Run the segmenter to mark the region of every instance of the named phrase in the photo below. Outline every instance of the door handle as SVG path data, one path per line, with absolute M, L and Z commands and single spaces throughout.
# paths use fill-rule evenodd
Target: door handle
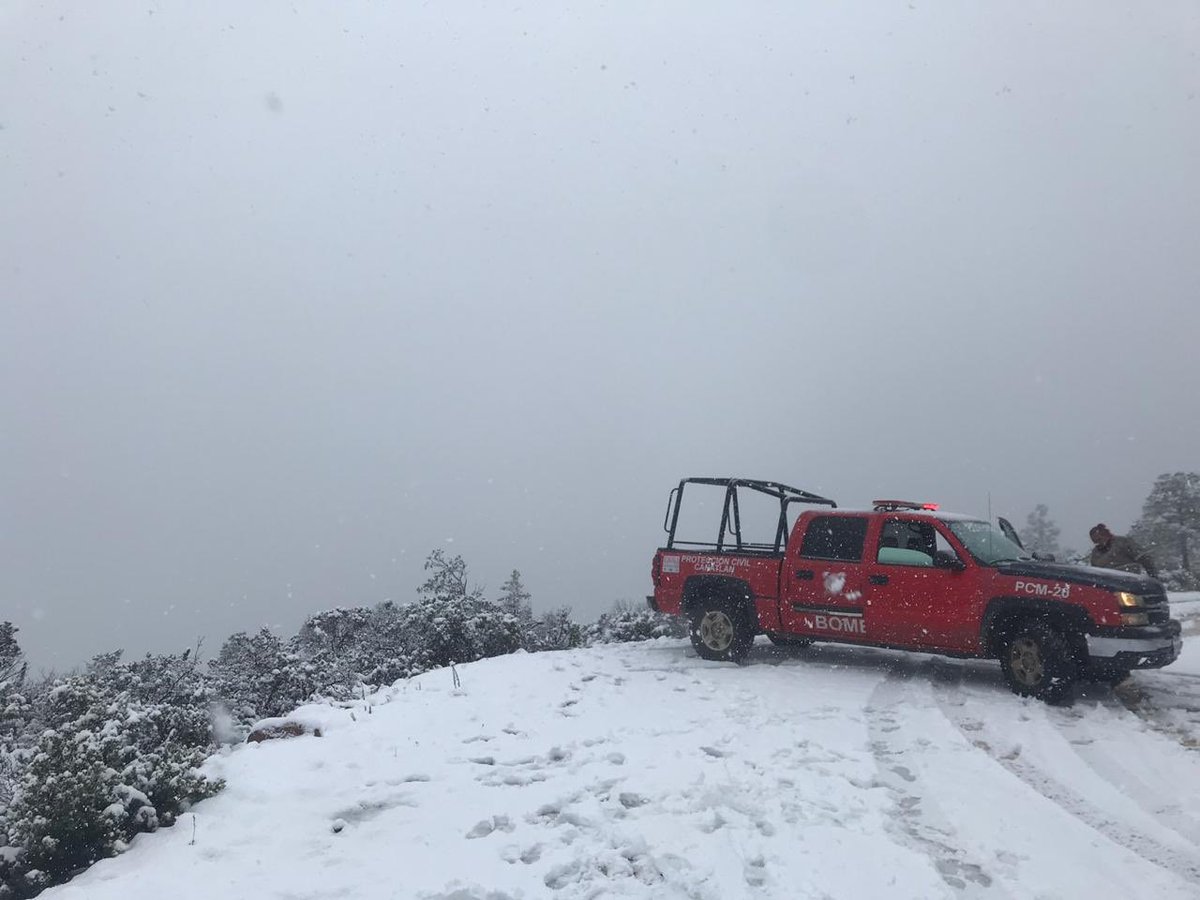
M 796 571 L 795 575 L 798 580 L 813 580 L 814 576 L 814 571 L 812 570 L 801 569 Z
M 871 575 L 869 578 L 869 583 L 877 585 L 887 585 L 889 581 L 888 575 Z

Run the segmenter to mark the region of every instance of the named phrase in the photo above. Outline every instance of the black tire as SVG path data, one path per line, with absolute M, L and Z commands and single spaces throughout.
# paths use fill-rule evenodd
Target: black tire
M 1027 619 L 1017 624 L 1004 642 L 1000 656 L 1002 670 L 1011 690 L 1017 695 L 1033 697 L 1051 703 L 1061 702 L 1069 698 L 1080 673 L 1078 662 L 1068 640 L 1048 623 L 1039 619 Z
M 701 599 L 690 611 L 690 639 L 699 656 L 707 660 L 739 662 L 748 653 L 756 632 L 745 608 L 727 598 L 715 597 Z
M 798 636 L 772 633 L 767 634 L 769 639 L 774 645 L 782 647 L 792 647 L 796 648 L 807 647 L 813 643 L 812 638 Z

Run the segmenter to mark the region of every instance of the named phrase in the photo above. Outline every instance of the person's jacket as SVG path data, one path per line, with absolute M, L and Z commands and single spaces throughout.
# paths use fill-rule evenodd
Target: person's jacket
M 1091 566 L 1114 569 L 1137 573 L 1144 569 L 1146 573 L 1152 577 L 1158 577 L 1157 568 L 1150 554 L 1141 548 L 1130 537 L 1114 536 L 1106 549 L 1093 547 L 1090 559 Z

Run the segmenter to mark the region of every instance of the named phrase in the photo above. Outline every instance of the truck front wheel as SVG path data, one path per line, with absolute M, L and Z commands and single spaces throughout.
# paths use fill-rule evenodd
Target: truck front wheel
M 1030 619 L 1018 624 L 1005 642 L 1001 656 L 1002 669 L 1011 690 L 1019 696 L 1030 696 L 1052 703 L 1061 701 L 1069 697 L 1079 674 L 1077 661 L 1066 639 L 1046 622 L 1038 619 Z
M 701 658 L 717 661 L 739 661 L 745 656 L 753 642 L 754 632 L 748 617 L 744 611 L 727 602 L 714 600 L 700 603 L 692 610 L 690 620 L 690 635 L 693 646 Z

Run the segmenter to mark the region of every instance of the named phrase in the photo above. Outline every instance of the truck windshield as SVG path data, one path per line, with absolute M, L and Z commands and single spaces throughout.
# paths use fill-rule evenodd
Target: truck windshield
M 993 565 L 1000 561 L 1030 558 L 1028 553 L 1003 534 L 1001 530 L 987 521 L 954 521 L 946 523 L 977 561 L 985 565 Z

